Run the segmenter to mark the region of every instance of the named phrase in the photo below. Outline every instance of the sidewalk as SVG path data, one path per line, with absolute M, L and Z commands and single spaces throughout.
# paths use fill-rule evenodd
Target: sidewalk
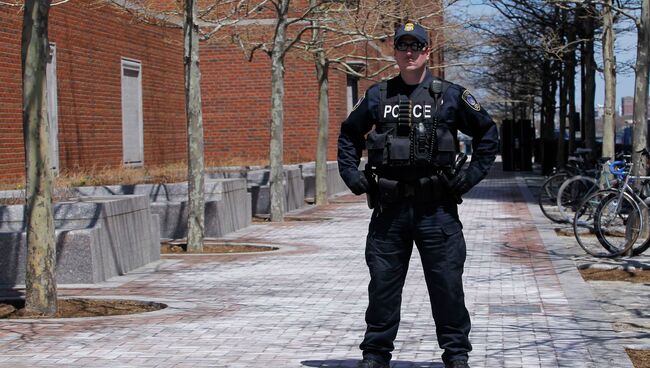
M 0 367 L 278 367 L 355 367 L 360 355 L 358 345 L 363 336 L 368 276 L 364 255 L 365 237 L 370 215 L 363 198 L 350 195 L 338 198 L 334 203 L 301 213 L 304 221 L 255 224 L 226 238 L 230 240 L 279 246 L 279 251 L 252 254 L 164 256 L 157 264 L 92 288 L 60 288 L 60 296 L 101 296 L 159 301 L 170 305 L 166 310 L 139 315 L 88 319 L 35 321 L 0 321 Z M 497 166 L 481 184 L 467 195 L 460 211 L 468 248 L 465 276 L 466 302 L 474 323 L 470 337 L 475 348 L 470 355 L 471 367 L 633 367 L 622 346 L 638 343 L 640 334 L 613 331 L 613 315 L 604 311 L 598 299 L 608 298 L 582 280 L 576 268 L 577 245 L 555 235 L 554 228 L 542 215 L 523 178 L 501 171 Z M 442 368 L 419 258 L 415 250 L 403 297 L 402 318 L 392 367 Z

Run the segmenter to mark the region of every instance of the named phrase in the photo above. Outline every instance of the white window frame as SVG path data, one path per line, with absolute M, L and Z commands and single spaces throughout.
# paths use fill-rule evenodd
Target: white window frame
M 138 100 L 140 104 L 138 111 L 139 111 L 138 122 L 138 128 L 140 154 L 141 160 L 139 161 L 133 161 L 127 162 L 125 156 L 126 152 L 125 147 L 126 147 L 125 136 L 125 115 L 124 102 L 122 99 L 122 121 L 123 155 L 122 161 L 124 166 L 133 167 L 139 167 L 144 165 L 144 141 L 143 136 L 144 124 L 143 120 L 142 77 L 142 64 L 139 60 L 122 57 L 121 60 L 121 86 L 124 87 L 124 70 L 134 70 L 138 72 Z
M 346 74 L 346 90 L 347 112 L 348 116 L 351 113 L 359 99 L 358 92 L 358 84 L 359 78 L 349 74 Z

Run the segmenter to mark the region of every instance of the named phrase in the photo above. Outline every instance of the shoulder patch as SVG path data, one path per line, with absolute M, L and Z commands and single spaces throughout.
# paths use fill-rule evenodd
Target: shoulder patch
M 352 110 L 353 111 L 357 109 L 361 104 L 363 101 L 365 97 L 365 95 L 362 95 L 358 100 L 356 104 L 354 106 Z
M 465 90 L 462 95 L 462 98 L 465 103 L 469 106 L 476 111 L 480 111 L 481 110 L 481 106 L 471 94 L 468 90 Z

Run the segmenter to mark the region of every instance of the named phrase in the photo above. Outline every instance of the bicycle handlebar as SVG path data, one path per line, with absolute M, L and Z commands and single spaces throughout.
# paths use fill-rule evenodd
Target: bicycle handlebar
M 630 172 L 626 170 L 628 164 L 624 161 L 614 161 L 609 164 L 609 169 L 612 174 L 619 179 L 622 179 Z

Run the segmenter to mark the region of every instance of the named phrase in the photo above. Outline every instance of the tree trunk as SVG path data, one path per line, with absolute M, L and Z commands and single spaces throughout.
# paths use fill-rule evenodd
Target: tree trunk
M 55 316 L 57 309 L 57 292 L 55 276 L 56 246 L 52 207 L 52 175 L 50 164 L 49 126 L 48 122 L 46 68 L 49 53 L 48 28 L 49 0 L 26 0 L 24 6 L 21 55 L 23 78 L 23 124 L 26 161 L 26 200 L 25 213 L 27 244 L 25 310 L 31 315 Z
M 573 153 L 576 148 L 576 135 L 574 117 L 576 115 L 575 96 L 575 83 L 576 51 L 574 44 L 576 40 L 576 35 L 575 24 L 576 20 L 575 16 L 567 28 L 567 42 L 571 45 L 566 57 L 566 63 L 564 72 L 565 74 L 565 81 L 567 93 L 568 107 L 569 140 L 568 145 L 568 152 Z
M 603 144 L 601 157 L 608 157 L 613 158 L 615 154 L 615 132 L 616 128 L 615 124 L 616 84 L 616 62 L 614 52 L 614 48 L 615 36 L 613 28 L 613 17 L 611 8 L 612 0 L 605 0 L 605 4 L 602 11 L 603 25 L 603 42 L 602 46 L 605 87 L 605 101 L 603 123 Z
M 634 172 L 638 174 L 646 175 L 647 169 L 646 160 L 637 152 L 647 147 L 647 126 L 648 114 L 647 110 L 648 96 L 648 86 L 650 62 L 650 0 L 642 0 L 641 18 L 637 24 L 638 37 L 637 44 L 637 54 L 635 66 L 635 84 L 634 103 L 633 118 L 634 122 L 633 141 L 633 152 Z
M 595 92 L 596 88 L 595 81 L 596 65 L 594 57 L 595 10 L 593 4 L 589 4 L 588 7 L 586 17 L 583 23 L 584 32 L 583 37 L 586 38 L 583 57 L 585 69 L 585 77 L 583 81 L 584 87 L 584 93 L 582 97 L 584 102 L 584 109 L 582 113 L 584 117 L 584 136 L 585 147 L 591 149 L 592 153 L 591 158 L 596 152 L 595 129 Z
M 565 166 L 565 154 L 566 146 L 564 138 L 566 129 L 567 109 L 566 71 L 567 67 L 564 58 L 558 66 L 559 98 L 559 131 L 556 155 L 556 167 L 563 170 Z M 561 26 L 559 36 L 561 42 L 565 42 L 566 38 L 565 36 L 567 27 L 567 9 L 561 10 L 556 7 L 556 17 L 561 17 Z
M 540 141 L 541 139 L 540 153 L 541 157 L 539 161 L 542 165 L 542 174 L 546 175 L 551 171 L 546 168 L 545 159 L 548 150 L 547 145 L 549 137 L 546 118 L 546 113 L 548 94 L 548 80 L 546 70 L 547 61 L 544 61 L 542 67 L 544 71 L 541 77 L 541 88 L 540 131 Z
M 197 5 L 195 0 L 185 0 L 184 45 L 184 65 L 186 112 L 188 135 L 188 225 L 187 252 L 203 252 L 205 200 L 204 196 L 204 140 L 202 118 L 201 96 L 200 85 L 201 78 L 199 66 L 199 45 L 197 17 Z
M 542 82 L 542 104 L 543 110 L 542 114 L 543 118 L 542 133 L 542 172 L 545 176 L 552 171 L 555 160 L 555 136 L 554 138 L 555 124 L 554 120 L 555 114 L 555 98 L 557 90 L 557 82 L 553 74 L 553 66 L 551 61 L 545 60 L 543 63 L 544 72 Z
M 566 129 L 567 111 L 567 101 L 566 78 L 564 69 L 566 69 L 566 65 L 562 64 L 563 68 L 561 76 L 563 76 L 559 81 L 560 86 L 559 87 L 559 134 L 558 138 L 556 162 L 556 167 L 563 169 L 565 166 L 565 151 L 566 147 L 564 137 Z
M 278 221 L 283 221 L 285 212 L 284 199 L 283 143 L 283 125 L 284 113 L 283 109 L 284 89 L 284 59 L 286 43 L 287 17 L 289 0 L 282 0 L 280 6 L 271 56 L 271 71 L 272 77 L 271 84 L 272 88 L 271 99 L 271 126 L 270 159 L 271 170 L 270 175 L 270 220 L 275 222 Z
M 319 205 L 327 204 L 328 200 L 327 183 L 327 156 L 328 146 L 329 112 L 328 83 L 328 64 L 324 52 L 319 52 L 316 59 L 316 66 L 319 88 L 319 97 L 318 101 L 319 111 L 316 161 L 316 204 Z
M 312 42 L 316 48 L 314 55 L 315 66 L 319 89 L 318 98 L 318 124 L 316 154 L 315 183 L 315 201 L 316 205 L 322 205 L 327 204 L 328 200 L 327 183 L 327 159 L 328 145 L 329 123 L 329 98 L 328 94 L 329 84 L 328 76 L 329 62 L 326 54 L 323 49 L 324 45 L 324 34 L 319 28 L 320 25 L 317 14 L 312 22 Z M 310 6 L 315 7 L 317 2 L 316 0 L 310 0 Z

